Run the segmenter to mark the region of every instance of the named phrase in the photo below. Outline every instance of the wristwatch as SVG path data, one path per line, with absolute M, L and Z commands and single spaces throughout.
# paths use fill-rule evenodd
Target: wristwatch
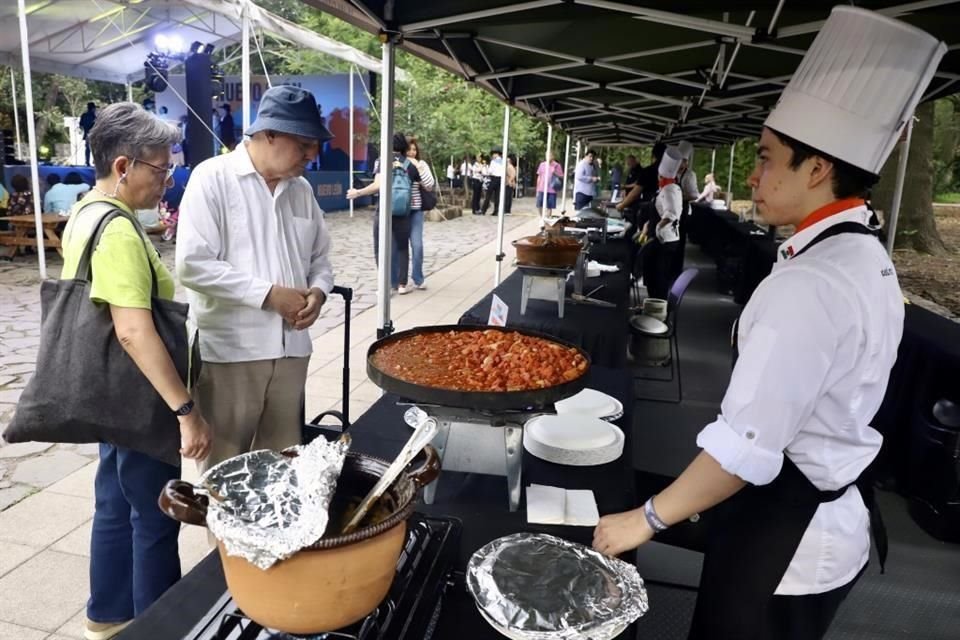
M 179 417 L 189 415 L 193 411 L 195 404 L 194 400 L 190 399 L 185 403 L 177 409 L 175 410 L 175 414 Z

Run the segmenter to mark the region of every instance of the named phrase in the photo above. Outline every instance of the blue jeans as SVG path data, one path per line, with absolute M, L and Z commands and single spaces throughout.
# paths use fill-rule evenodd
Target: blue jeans
M 391 223 L 392 232 L 391 259 L 391 289 L 396 289 L 402 284 L 406 286 L 409 261 L 409 244 L 410 240 L 411 216 L 393 216 Z M 379 265 L 379 216 L 375 213 L 373 220 L 373 241 L 375 261 Z M 422 232 L 422 214 L 421 216 L 421 234 Z M 421 259 L 421 271 L 422 269 L 422 257 Z
M 410 212 L 410 242 L 412 253 L 412 276 L 414 284 L 419 286 L 424 283 L 423 262 L 424 255 L 423 248 L 423 236 L 424 214 L 423 210 L 415 210 Z
M 90 598 L 87 604 L 87 617 L 96 622 L 106 623 L 127 621 L 142 613 L 180 578 L 180 562 L 178 548 L 179 523 L 162 513 L 156 502 L 166 482 L 180 477 L 180 469 L 129 449 L 100 444 L 100 461 L 95 480 L 95 511 L 92 528 L 90 574 Z

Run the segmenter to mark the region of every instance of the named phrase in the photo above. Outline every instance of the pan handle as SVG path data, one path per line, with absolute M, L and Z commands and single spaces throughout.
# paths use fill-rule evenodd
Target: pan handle
M 200 526 L 206 526 L 206 517 L 209 500 L 206 496 L 197 494 L 194 485 L 180 480 L 170 480 L 165 486 L 158 499 L 158 504 L 162 512 L 168 516 L 180 522 Z
M 431 445 L 426 445 L 423 450 L 425 454 L 426 458 L 425 462 L 418 468 L 407 473 L 407 475 L 418 487 L 422 489 L 439 477 L 441 470 L 441 462 L 440 457 L 436 449 Z

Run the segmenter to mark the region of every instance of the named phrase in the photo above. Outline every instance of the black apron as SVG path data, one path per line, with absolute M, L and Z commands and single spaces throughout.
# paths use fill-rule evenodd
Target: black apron
M 713 509 L 696 605 L 689 640 L 780 640 L 783 636 L 777 620 L 770 613 L 774 593 L 796 552 L 803 535 L 820 505 L 839 499 L 849 487 L 833 491 L 822 491 L 815 487 L 788 457 L 784 456 L 781 472 L 772 483 L 760 486 L 749 485 Z M 887 537 L 870 483 L 864 474 L 855 482 L 869 511 L 871 528 L 882 568 L 887 554 Z M 794 259 L 819 242 L 833 236 L 845 233 L 876 235 L 869 227 L 853 222 L 843 222 L 828 228 L 795 255 Z

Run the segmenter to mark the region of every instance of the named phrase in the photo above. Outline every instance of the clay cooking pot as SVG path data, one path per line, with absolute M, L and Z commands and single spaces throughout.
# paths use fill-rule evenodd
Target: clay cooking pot
M 406 522 L 413 511 L 417 492 L 436 478 L 440 471 L 439 455 L 428 445 L 424 466 L 404 474 L 389 488 L 359 529 L 347 536 L 337 535 L 351 512 L 389 467 L 389 463 L 380 459 L 351 452 L 347 454 L 330 511 L 328 536 L 264 571 L 242 558 L 227 555 L 222 541 L 218 546 L 228 588 L 236 603 L 246 616 L 265 627 L 293 634 L 314 634 L 338 629 L 360 620 L 376 608 L 385 597 L 394 577 L 396 565 L 405 540 Z M 168 483 L 159 499 L 160 508 L 170 517 L 185 523 L 206 526 L 207 497 L 198 494 L 190 483 L 176 480 Z

